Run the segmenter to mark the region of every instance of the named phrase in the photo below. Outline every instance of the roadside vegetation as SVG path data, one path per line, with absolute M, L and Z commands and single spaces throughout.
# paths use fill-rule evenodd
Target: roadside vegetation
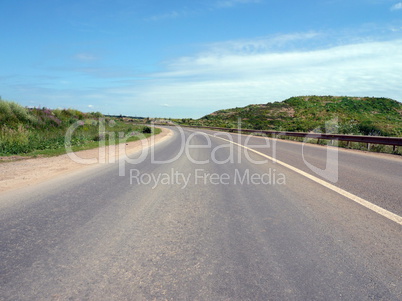
M 245 107 L 220 110 L 198 119 L 178 119 L 174 121 L 182 125 L 221 127 L 234 129 L 238 127 L 239 121 L 242 129 L 268 130 L 297 132 L 326 132 L 326 122 L 333 122 L 332 133 L 359 135 L 386 136 L 402 137 L 402 103 L 388 98 L 358 97 L 314 96 L 301 96 L 293 97 L 281 102 L 249 105 Z M 371 145 L 368 150 L 372 151 L 394 153 L 400 154 L 398 147 L 395 151 L 392 146 L 380 145 Z M 368 145 L 364 143 L 354 143 L 339 142 L 339 146 L 356 149 L 368 149 Z M 294 137 L 280 137 L 291 140 L 301 140 Z M 310 141 L 323 144 L 327 141 Z
M 325 131 L 325 122 L 338 118 L 336 131 L 340 134 L 389 136 L 402 137 L 402 104 L 394 100 L 386 98 L 317 96 L 290 97 L 286 101 L 255 105 L 250 105 L 245 107 L 220 110 L 196 120 L 190 119 L 175 120 L 181 124 L 201 126 L 208 126 L 236 128 L 240 119 L 242 128 L 261 130 L 275 130 L 300 132 Z
M 65 146 L 71 146 L 74 151 L 98 147 L 101 141 L 107 145 L 110 143 L 118 143 L 124 141 L 132 141 L 152 135 L 152 128 L 145 125 L 137 125 L 125 122 L 119 118 L 105 117 L 100 112 L 85 113 L 72 109 L 59 109 L 53 110 L 45 108 L 26 108 L 14 102 L 5 101 L 0 99 L 0 156 L 9 156 L 16 155 L 33 156 L 42 155 L 46 156 L 53 155 L 57 155 L 65 153 Z M 70 141 L 66 141 L 65 137 L 68 129 L 74 127 Z M 155 129 L 155 133 L 159 133 L 160 129 Z

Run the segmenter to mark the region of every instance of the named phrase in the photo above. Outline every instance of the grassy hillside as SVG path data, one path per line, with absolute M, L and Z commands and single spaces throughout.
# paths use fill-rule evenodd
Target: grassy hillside
M 78 125 L 72 136 L 70 144 L 76 150 L 96 147 L 98 143 L 104 139 L 108 143 L 110 135 L 123 138 L 130 136 L 130 140 L 134 140 L 138 139 L 139 133 L 151 134 L 151 128 L 143 126 L 137 126 L 122 122 L 117 118 L 106 118 L 100 113 L 84 113 L 74 109 L 52 110 L 45 108 L 25 108 L 14 102 L 5 101 L 0 99 L 0 155 L 3 156 L 27 154 L 40 154 L 44 155 L 59 154 L 65 152 L 65 139 L 66 133 L 69 127 L 74 124 Z M 105 125 L 105 130 L 100 125 L 100 121 Z
M 326 121 L 338 118 L 338 126 L 337 131 L 342 134 L 352 134 L 392 136 L 402 136 L 402 104 L 394 100 L 385 98 L 317 96 L 304 96 L 302 97 L 293 97 L 281 102 L 270 103 L 258 105 L 251 105 L 241 108 L 236 108 L 218 111 L 203 117 L 197 120 L 184 120 L 186 124 L 197 125 L 227 127 L 233 128 L 237 126 L 237 122 L 240 117 L 242 123 L 242 128 L 247 128 L 261 130 L 275 130 L 307 132 L 318 129 L 324 130 Z

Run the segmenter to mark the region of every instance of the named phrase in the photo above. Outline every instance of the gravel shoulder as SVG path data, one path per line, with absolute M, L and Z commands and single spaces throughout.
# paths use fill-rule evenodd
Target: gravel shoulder
M 73 172 L 97 166 L 103 162 L 111 162 L 108 160 L 118 160 L 124 153 L 129 154 L 139 151 L 142 147 L 163 141 L 173 135 L 172 131 L 162 127 L 162 133 L 147 139 L 127 143 L 124 148 L 116 146 L 114 150 L 106 146 L 104 150 L 99 148 L 81 151 L 75 153 L 79 158 L 86 159 L 95 159 L 96 163 L 90 164 L 82 164 L 71 159 L 68 154 L 52 157 L 25 159 L 14 161 L 0 163 L 0 193 L 6 192 L 17 189 L 33 185 Z

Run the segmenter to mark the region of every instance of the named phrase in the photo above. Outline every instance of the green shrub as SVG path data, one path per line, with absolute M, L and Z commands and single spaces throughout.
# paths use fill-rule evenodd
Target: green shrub
M 99 112 L 92 112 L 88 114 L 95 118 L 100 118 L 105 116 L 101 113 Z
M 12 110 L 11 110 L 9 102 L 2 100 L 0 100 L 0 115 L 10 115 L 12 114 Z
M 151 128 L 141 126 L 129 125 L 109 118 L 105 118 L 105 133 L 100 133 L 100 119 L 105 117 L 99 112 L 89 113 L 85 113 L 72 109 L 59 109 L 53 110 L 46 108 L 34 108 L 28 109 L 16 103 L 5 101 L 0 99 L 0 155 L 8 155 L 25 154 L 35 151 L 59 149 L 63 149 L 66 143 L 65 138 L 67 130 L 75 122 L 80 121 L 80 125 L 73 133 L 69 144 L 72 146 L 83 146 L 89 143 L 102 141 L 113 142 L 113 137 L 124 137 L 124 133 L 131 133 L 131 136 L 136 136 L 139 132 L 148 133 L 152 132 Z
M 29 138 L 30 132 L 23 127 L 22 125 L 18 125 L 17 129 L 13 129 L 6 126 L 3 126 L 0 131 L 0 153 L 8 154 L 25 153 L 29 151 Z
M 29 119 L 28 117 L 29 113 L 27 109 L 14 102 L 10 102 L 9 104 L 10 108 L 19 121 L 28 121 Z

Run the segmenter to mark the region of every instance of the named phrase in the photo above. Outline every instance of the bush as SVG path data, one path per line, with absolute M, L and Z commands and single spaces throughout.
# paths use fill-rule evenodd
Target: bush
M 380 129 L 375 126 L 372 122 L 368 121 L 363 121 L 362 123 L 358 124 L 358 129 L 361 134 L 366 135 L 372 135 L 379 136 L 384 134 Z
M 72 109 L 59 109 L 53 110 L 46 108 L 26 108 L 19 105 L 17 103 L 5 101 L 0 99 L 0 155 L 9 155 L 24 154 L 36 151 L 59 149 L 62 150 L 66 144 L 73 146 L 82 146 L 88 143 L 104 141 L 114 143 L 119 141 L 116 137 L 123 138 L 126 134 L 131 137 L 139 134 L 140 132 L 144 134 L 152 134 L 153 131 L 151 127 L 147 126 L 128 124 L 104 117 L 100 112 L 85 113 Z M 79 125 L 72 134 L 70 142 L 65 141 L 66 132 L 70 125 L 79 121 Z M 105 127 L 103 131 L 99 125 L 102 120 L 106 121 Z
M 0 131 L 0 153 L 10 154 L 19 153 L 25 153 L 29 151 L 29 136 L 30 132 L 23 127 L 22 125 L 18 125 L 18 129 L 13 129 L 6 126 L 2 127 Z
M 142 133 L 147 134 L 151 134 L 152 133 L 152 129 L 150 127 L 146 126 L 141 130 Z
M 10 107 L 9 102 L 2 100 L 0 100 L 0 115 L 11 115 L 12 113 L 12 111 Z
M 15 116 L 16 116 L 18 120 L 23 121 L 27 121 L 29 120 L 28 115 L 29 114 L 27 109 L 14 102 L 10 102 L 9 104 L 10 108 Z
M 95 118 L 100 118 L 105 116 L 101 113 L 99 112 L 92 112 L 88 114 Z

